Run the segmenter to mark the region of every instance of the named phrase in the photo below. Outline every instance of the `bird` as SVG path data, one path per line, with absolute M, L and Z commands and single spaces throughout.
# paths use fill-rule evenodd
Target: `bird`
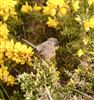
M 37 46 L 30 42 L 25 39 L 21 38 L 22 40 L 23 41 L 28 44 L 35 49 L 42 58 L 46 60 L 49 60 L 56 55 L 56 52 L 55 52 L 59 47 L 59 41 L 55 38 L 51 37 L 53 38 L 50 38 L 38 45 Z

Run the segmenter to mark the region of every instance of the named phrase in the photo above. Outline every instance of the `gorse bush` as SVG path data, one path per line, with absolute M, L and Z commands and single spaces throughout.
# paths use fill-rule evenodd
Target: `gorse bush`
M 55 65 L 54 67 L 53 63 L 51 64 L 46 63 L 45 61 L 41 61 L 40 59 L 36 58 L 34 58 L 34 63 L 31 64 L 35 66 L 33 68 L 34 72 L 29 73 L 31 74 L 24 73 L 20 75 L 18 75 L 17 79 L 20 84 L 21 84 L 21 88 L 24 93 L 25 91 L 25 96 L 24 94 L 25 100 L 29 100 L 33 99 L 35 100 L 39 98 L 45 100 L 43 99 L 48 99 L 52 97 L 49 95 L 54 95 L 55 91 L 56 93 L 55 89 L 58 87 L 56 86 L 61 87 L 58 85 L 61 85 L 57 82 L 59 81 L 58 75 L 59 77 L 59 73 L 60 72 L 56 71 Z M 57 97 L 58 92 L 58 90 L 55 98 L 58 99 L 58 95 Z
M 74 99 L 81 100 L 86 100 L 87 97 L 90 100 L 94 100 L 94 12 L 93 14 L 94 8 L 94 0 L 21 0 L 0 0 L 0 99 L 5 100 L 9 99 L 10 100 L 38 100 L 36 99 L 43 100 L 76 100 Z M 59 43 L 59 48 L 56 52 L 56 56 L 48 61 L 43 60 L 39 55 L 34 49 L 23 42 L 20 38 L 23 38 L 37 45 L 51 37 L 54 37 L 58 39 Z

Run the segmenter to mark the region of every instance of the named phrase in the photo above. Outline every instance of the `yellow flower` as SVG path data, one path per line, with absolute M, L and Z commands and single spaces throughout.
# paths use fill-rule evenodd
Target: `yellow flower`
M 9 41 L 6 41 L 5 43 L 5 47 L 8 51 L 12 51 L 14 47 L 14 40 L 13 39 Z
M 67 84 L 68 86 L 73 85 L 75 85 L 75 83 L 73 79 L 71 78 Z
M 87 31 L 91 28 L 94 28 L 94 14 L 90 19 L 90 21 L 86 20 L 85 22 L 84 20 L 84 26 L 86 31 Z
M 34 53 L 32 48 L 30 47 L 29 47 L 26 52 L 28 56 L 29 55 L 32 54 L 33 56 Z
M 78 56 L 79 57 L 80 57 L 84 54 L 82 49 L 78 50 L 77 54 Z
M 94 28 L 94 15 L 93 15 L 90 20 L 89 23 L 90 27 L 93 28 Z
M 4 56 L 4 53 L 0 51 L 0 65 L 4 64 L 4 58 L 3 60 Z
M 64 0 L 48 0 L 46 4 L 48 5 L 53 4 L 54 6 L 58 6 L 61 7 L 65 4 Z
M 90 27 L 90 24 L 88 20 L 84 21 L 84 27 L 86 31 L 89 31 Z
M 1 17 L 2 16 L 4 16 L 4 11 L 2 9 L 0 12 Z
M 79 1 L 78 0 L 74 2 L 73 5 L 74 10 L 76 11 L 80 8 L 79 5 Z
M 9 29 L 8 31 L 7 24 L 3 23 L 4 24 L 0 25 L 0 38 L 7 39 L 8 37 Z
M 0 67 L 0 80 L 4 79 L 1 77 L 3 76 L 2 73 L 2 69 Z
M 7 82 L 7 80 L 9 73 L 7 70 L 4 70 L 2 74 L 3 74 L 3 81 L 6 82 Z
M 44 7 L 43 12 L 44 14 L 48 14 L 52 16 L 55 16 L 56 14 L 56 8 L 53 6 L 46 6 L 48 7 Z
M 16 7 L 14 6 L 18 3 L 16 1 L 12 0 L 0 0 L 0 8 L 1 8 L 5 10 L 7 8 L 9 8 L 6 10 L 10 10 L 9 9 L 11 10 L 10 8 Z M 5 8 L 5 9 L 4 9 L 4 8 Z
M 2 66 L 1 69 L 2 69 L 2 73 L 3 81 L 6 82 L 7 82 L 7 78 L 9 74 L 8 68 L 6 66 Z
M 48 17 L 47 25 L 50 27 L 56 28 L 59 23 L 57 20 L 53 19 L 50 17 Z
M 3 20 L 6 21 L 8 18 L 9 17 L 9 13 L 7 13 L 3 16 Z
M 41 6 L 37 6 L 37 4 L 35 4 L 33 8 L 33 10 L 37 12 L 40 11 L 41 11 L 42 7 Z
M 65 14 L 66 14 L 68 10 L 64 7 L 63 7 L 59 9 L 58 14 L 60 17 Z
M 74 83 L 73 79 L 70 79 L 70 83 L 73 84 L 74 84 Z
M 0 69 L 0 80 L 2 80 L 2 81 L 7 83 L 7 85 L 13 85 L 15 80 L 13 76 L 11 75 L 10 74 L 8 70 L 8 67 L 6 66 L 2 66 Z
M 65 3 L 64 0 L 49 0 L 45 3 L 48 5 L 43 8 L 43 12 L 44 14 L 48 14 L 52 16 L 55 16 L 58 9 L 59 8 L 61 8 L 58 14 L 61 16 L 61 15 L 66 13 L 66 7 L 64 7 Z
M 81 72 L 81 68 L 77 67 L 79 68 L 75 69 L 75 72 L 79 74 Z
M 28 13 L 32 11 L 32 7 L 28 5 L 27 1 L 26 4 L 22 6 L 21 11 L 21 12 L 26 13 Z
M 16 42 L 12 51 L 13 51 L 12 54 L 13 52 L 13 56 L 11 57 L 13 61 L 14 61 L 18 64 L 19 63 L 23 64 L 28 61 L 29 61 L 31 56 L 33 55 L 33 50 L 32 52 L 33 49 L 31 47 L 27 48 L 27 46 L 23 44 L 19 43 L 21 42 Z M 9 57 L 11 55 L 6 55 Z
M 27 45 L 22 45 L 20 49 L 21 54 L 22 53 L 26 53 L 27 51 Z
M 14 43 L 14 41 L 12 40 L 10 41 L 6 41 L 5 46 L 6 51 L 5 54 L 8 58 L 12 58 L 13 56 Z
M 7 81 L 8 79 L 7 85 L 10 85 L 8 84 L 13 85 L 15 81 L 15 78 L 11 75 L 9 75 Z
M 4 53 L 5 51 L 5 42 L 1 42 L 0 45 L 0 52 Z
M 88 3 L 90 7 L 93 3 L 94 5 L 94 0 L 88 0 Z
M 87 45 L 89 41 L 89 38 L 88 37 L 84 37 L 83 40 L 84 45 Z
M 47 7 L 43 7 L 43 13 L 45 14 L 49 14 L 50 9 L 47 5 Z
M 18 3 L 14 0 L 0 0 L 0 14 L 3 18 L 3 19 L 5 22 L 8 18 L 10 16 L 14 16 L 14 13 L 16 13 L 15 10 L 15 5 Z M 13 11 L 12 12 L 12 13 L 9 12 Z M 13 15 L 11 15 L 11 14 L 12 14 Z
M 16 0 L 17 3 L 21 2 L 19 1 L 21 0 Z
M 20 42 L 16 42 L 16 44 L 14 46 L 14 52 L 19 52 L 21 48 L 21 46 L 22 46 Z
M 93 56 L 94 56 L 94 51 L 90 51 L 89 53 Z
M 18 14 L 13 10 L 11 10 L 10 13 L 11 17 L 13 17 Z

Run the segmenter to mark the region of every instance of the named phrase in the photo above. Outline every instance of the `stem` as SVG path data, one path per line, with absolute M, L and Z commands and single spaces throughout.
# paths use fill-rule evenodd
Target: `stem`
M 5 100 L 2 90 L 0 90 L 0 94 L 2 99 Z
M 48 96 L 50 100 L 53 100 L 49 91 L 47 87 L 48 86 L 45 86 Z
M 91 100 L 94 100 L 91 96 L 83 92 L 76 89 L 72 89 L 72 90 L 77 92 L 85 96 Z
M 8 98 L 8 100 L 9 100 L 9 96 L 7 92 L 1 83 L 0 81 L 0 85 Z

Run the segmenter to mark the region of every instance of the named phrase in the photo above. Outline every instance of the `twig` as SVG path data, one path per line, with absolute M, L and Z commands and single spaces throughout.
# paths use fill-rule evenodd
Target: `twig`
M 23 25 L 22 29 L 23 27 L 23 32 L 25 39 L 26 37 L 26 33 L 24 25 Z
M 13 69 L 18 73 L 21 74 L 17 69 Z
M 50 100 L 53 100 L 49 91 L 47 87 L 48 86 L 45 86 L 48 96 Z
M 83 92 L 76 89 L 72 89 L 72 90 L 77 92 L 85 96 L 91 100 L 94 100 L 94 98 L 93 98 L 89 95 Z
M 41 58 L 44 65 L 47 65 L 45 66 L 49 68 L 49 66 L 47 62 L 46 60 L 45 62 L 45 60 Z
M 22 74 L 15 68 L 14 67 L 18 64 L 14 63 L 11 68 L 13 68 L 17 73 Z

